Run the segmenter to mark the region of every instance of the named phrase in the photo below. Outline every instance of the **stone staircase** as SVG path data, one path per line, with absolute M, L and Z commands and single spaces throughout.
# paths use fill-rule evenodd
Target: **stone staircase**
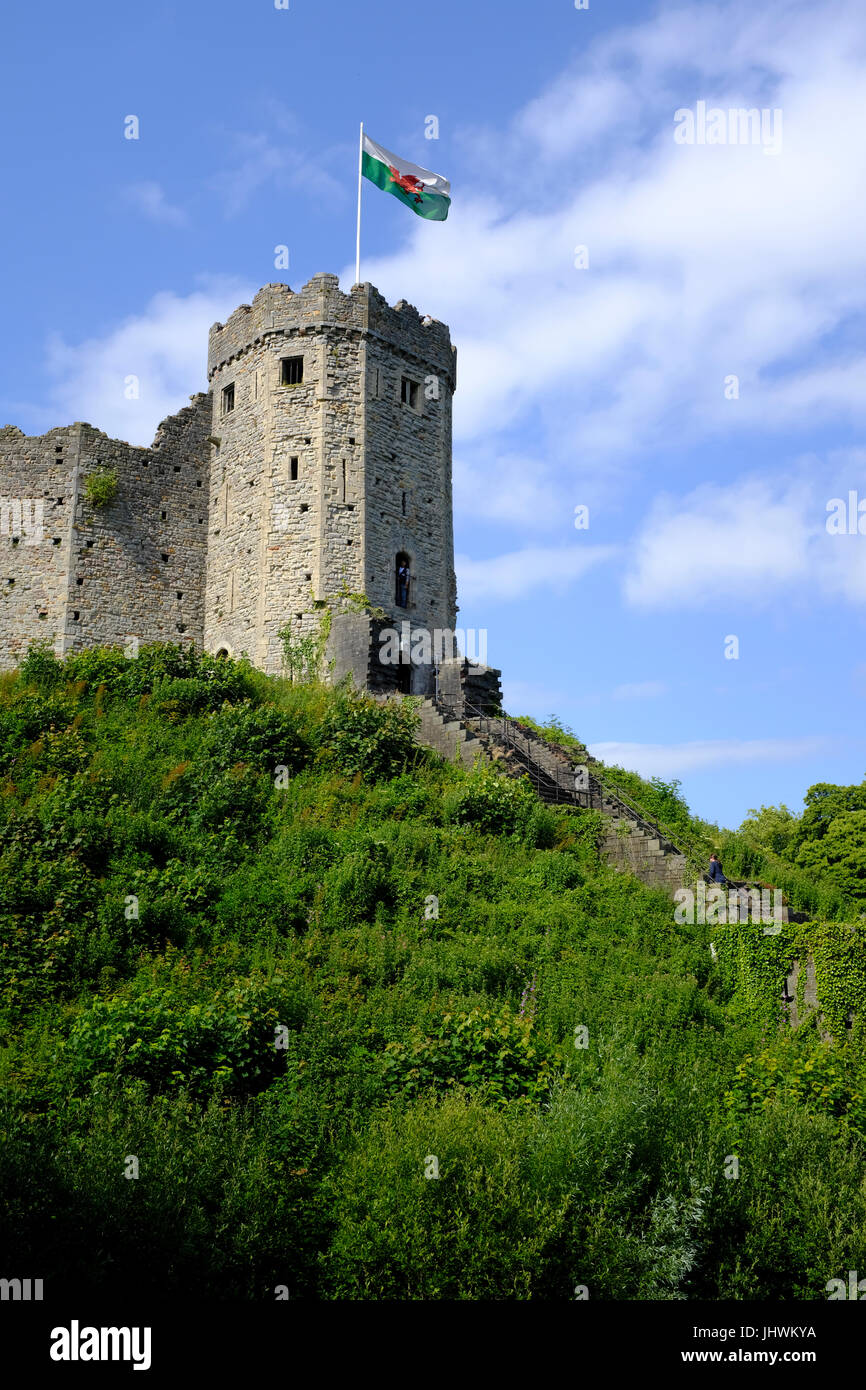
M 500 766 L 507 776 L 527 776 L 539 798 L 549 804 L 562 804 L 601 811 L 606 820 L 601 850 L 616 868 L 633 873 L 643 882 L 671 893 L 688 883 L 694 872 L 686 855 L 635 808 L 603 786 L 587 765 L 575 765 L 569 754 L 513 720 L 468 709 L 462 716 L 429 698 L 421 704 L 417 741 L 450 761 L 458 761 L 470 768 L 478 755 Z
M 659 888 L 673 896 L 678 888 L 694 887 L 697 878 L 707 880 L 702 861 L 676 843 L 625 796 L 605 786 L 593 769 L 601 767 L 588 753 L 584 764 L 577 764 L 569 751 L 547 740 L 528 727 L 506 716 L 489 714 L 467 704 L 461 714 L 439 701 L 427 698 L 420 706 L 420 723 L 415 740 L 446 758 L 471 768 L 477 756 L 499 765 L 507 776 L 527 777 L 539 798 L 549 804 L 560 804 L 601 811 L 605 823 L 600 848 L 609 863 L 621 871 L 631 873 L 648 886 Z M 791 911 L 785 903 L 781 913 L 781 921 L 805 921 L 807 915 Z M 747 890 L 759 887 L 751 882 L 729 879 L 728 889 Z M 741 920 L 748 920 L 748 904 L 743 902 Z M 731 921 L 731 900 L 728 896 L 727 909 Z
M 440 711 L 432 700 L 426 699 L 419 707 L 420 724 L 415 736 L 418 743 L 433 750 L 449 762 L 460 761 L 465 767 L 471 767 L 477 754 L 484 754 L 484 749 L 477 735 L 461 720 Z

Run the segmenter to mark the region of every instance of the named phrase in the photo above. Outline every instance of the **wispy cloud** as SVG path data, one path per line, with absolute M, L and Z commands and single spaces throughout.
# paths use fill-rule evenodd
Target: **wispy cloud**
M 647 777 L 656 775 L 665 777 L 714 768 L 726 768 L 733 764 L 744 765 L 801 761 L 828 752 L 830 740 L 822 736 L 784 739 L 766 739 L 744 740 L 737 739 L 697 741 L 671 745 L 618 742 L 601 742 L 590 745 L 589 753 L 610 765 L 619 765 Z
M 567 547 L 532 547 L 482 560 L 474 560 L 464 555 L 457 556 L 455 561 L 459 590 L 463 598 L 471 600 L 489 599 L 493 600 L 521 598 L 540 588 L 561 594 L 593 567 L 606 561 L 616 553 L 615 546 Z
M 184 297 L 168 291 L 156 294 L 140 314 L 129 316 L 106 336 L 70 344 L 57 335 L 50 341 L 48 355 L 51 404 L 46 409 L 50 425 L 84 419 L 111 435 L 142 445 L 151 444 L 157 423 L 186 404 L 192 392 L 206 388 L 206 350 L 208 329 L 254 293 L 254 287 L 235 279 L 204 279 L 201 288 Z
M 152 222 L 180 228 L 189 225 L 189 216 L 183 208 L 169 203 L 161 185 L 155 181 L 144 181 L 126 186 L 123 192 L 124 199 L 142 215 Z
M 644 609 L 688 609 L 728 600 L 748 602 L 750 609 L 777 602 L 783 595 L 866 602 L 866 538 L 856 531 L 859 515 L 854 517 L 855 535 L 828 533 L 829 505 L 834 499 L 848 511 L 850 493 L 862 484 L 864 461 L 862 450 L 803 460 L 790 476 L 772 475 L 748 477 L 728 485 L 705 484 L 679 498 L 671 495 L 658 496 L 632 547 L 630 564 L 623 581 L 624 598 L 634 607 Z
M 314 154 L 308 153 L 308 142 L 297 117 L 281 103 L 271 100 L 264 103 L 260 129 L 246 132 L 232 131 L 226 138 L 226 166 L 209 177 L 207 184 L 220 200 L 226 217 L 231 218 L 244 211 L 258 192 L 270 184 L 283 191 L 303 190 L 312 198 L 327 198 L 340 204 L 348 199 L 347 185 L 328 170 L 334 154 L 332 149 L 319 150 Z

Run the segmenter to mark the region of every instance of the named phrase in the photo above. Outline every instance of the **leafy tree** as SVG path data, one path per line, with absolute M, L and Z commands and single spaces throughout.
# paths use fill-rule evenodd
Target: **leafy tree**
M 858 899 L 866 898 L 866 808 L 838 815 L 829 823 L 821 837 L 804 843 L 798 852 L 798 863 L 829 878 L 849 896 Z
M 806 842 L 823 838 L 834 819 L 845 812 L 866 810 L 866 782 L 857 785 L 843 786 L 826 783 L 816 784 L 809 789 L 805 797 L 805 807 L 801 819 L 796 843 L 798 848 Z
M 762 805 L 759 810 L 750 807 L 747 817 L 740 826 L 739 832 L 751 845 L 769 850 L 784 857 L 792 857 L 793 847 L 799 827 L 799 818 L 783 803 L 778 807 Z

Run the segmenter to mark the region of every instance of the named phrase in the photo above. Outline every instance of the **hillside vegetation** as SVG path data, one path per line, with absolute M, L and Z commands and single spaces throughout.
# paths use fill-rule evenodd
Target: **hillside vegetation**
M 744 830 L 728 841 L 690 816 L 675 786 L 629 781 L 632 795 L 680 820 L 683 833 L 719 847 L 731 872 L 738 852 L 812 879 L 814 904 L 838 909 L 772 938 L 753 926 L 677 925 L 670 899 L 607 867 L 598 856 L 599 815 L 539 805 L 526 783 L 445 764 L 414 744 L 412 702 L 379 705 L 359 693 L 269 679 L 246 664 L 152 646 L 133 660 L 103 649 L 57 660 L 40 648 L 0 684 L 1 1241 L 9 1271 L 45 1278 L 47 1290 L 212 1298 L 429 1299 L 766 1299 L 824 1299 L 826 1282 L 866 1263 L 863 940 L 848 881 L 835 881 Z M 826 1022 L 783 1027 L 781 993 L 793 937 L 816 961 Z

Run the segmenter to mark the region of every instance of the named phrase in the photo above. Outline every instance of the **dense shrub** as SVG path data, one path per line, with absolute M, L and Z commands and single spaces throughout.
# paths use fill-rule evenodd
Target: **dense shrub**
M 458 824 L 469 825 L 486 834 L 510 834 L 532 823 L 536 836 L 541 826 L 550 827 L 551 821 L 540 809 L 528 782 L 510 779 L 498 774 L 487 766 L 480 763 L 445 799 L 446 817 Z M 548 838 L 543 831 L 542 838 Z
M 429 1089 L 444 1093 L 458 1086 L 468 1088 L 487 1101 L 495 1104 L 518 1099 L 537 1100 L 549 1092 L 556 1065 L 562 1063 L 557 1050 L 533 1035 L 531 1019 L 522 1019 L 505 1010 L 496 1015 L 477 1009 L 454 1016 L 445 1014 L 428 1037 L 418 1034 L 405 1042 L 391 1042 L 387 1048 L 387 1070 L 389 1087 L 396 1094 L 412 1096 Z
M 330 705 L 320 726 L 319 735 L 321 750 L 326 759 L 345 776 L 359 776 L 372 781 L 398 776 L 415 756 L 414 732 L 419 719 L 409 702 L 393 702 L 379 703 L 366 694 L 349 689 L 340 692 Z
M 283 1022 L 271 989 L 250 984 L 234 987 L 203 1001 L 177 999 L 172 989 L 158 986 L 133 996 L 122 995 L 105 1001 L 97 1000 L 74 1022 L 63 1049 L 63 1066 L 76 1083 L 86 1085 L 104 1075 L 141 1078 L 152 1088 L 181 1087 L 198 1094 L 223 1091 L 248 1092 L 265 1088 L 285 1067 L 285 1049 L 277 1049 L 275 1028 Z
M 412 705 L 267 679 L 244 662 L 216 661 L 185 649 L 154 646 L 129 659 L 118 651 L 83 651 L 60 662 L 42 648 L 0 682 L 0 1076 L 0 1240 L 9 1269 L 39 1270 L 57 1297 L 124 1287 L 128 1294 L 268 1300 L 284 1284 L 293 1298 L 570 1300 L 581 1284 L 593 1299 L 822 1299 L 827 1279 L 866 1265 L 863 924 L 855 920 L 791 922 L 774 938 L 747 928 L 678 924 L 669 898 L 608 867 L 599 856 L 600 813 L 541 806 L 525 782 L 443 763 L 415 747 Z M 675 784 L 647 784 L 628 773 L 628 794 L 721 851 L 728 871 L 745 862 L 842 911 L 845 895 L 815 871 L 779 858 L 790 827 L 767 815 L 752 835 L 726 835 L 689 817 Z M 816 788 L 809 843 L 834 852 L 837 820 L 864 814 L 850 789 Z M 812 959 L 823 1009 L 819 1021 L 798 989 L 801 1026 L 792 1038 L 783 1025 L 782 987 L 792 958 Z M 576 757 L 583 746 L 561 725 L 551 730 Z M 125 1181 L 124 1154 L 139 1158 L 139 1181 Z M 731 1154 L 742 1163 L 737 1182 L 725 1177 Z

